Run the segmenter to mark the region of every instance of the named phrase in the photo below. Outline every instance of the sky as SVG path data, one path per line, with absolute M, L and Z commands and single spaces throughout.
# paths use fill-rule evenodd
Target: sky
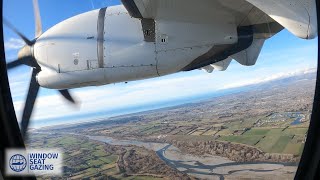
M 180 99 L 195 99 L 201 95 L 216 94 L 226 91 L 231 88 L 235 88 L 269 81 L 275 79 L 297 75 L 315 70 L 317 61 L 317 39 L 311 40 L 304 40 L 296 37 L 286 30 L 283 31 L 266 41 L 256 64 L 249 67 L 241 65 L 233 60 L 226 71 L 215 71 L 210 74 L 200 70 L 196 70 L 189 72 L 183 72 L 158 78 L 144 80 L 125 83 L 112 84 L 98 87 L 89 87 L 72 90 L 70 91 L 82 103 L 77 107 L 72 106 L 67 102 L 54 90 L 50 90 L 41 88 L 40 93 L 35 106 L 35 110 L 33 114 L 32 121 L 34 127 L 38 126 L 49 125 L 56 123 L 67 123 L 93 120 L 109 116 L 167 106 L 176 104 L 174 102 Z M 41 13 L 43 29 L 45 31 L 59 22 L 78 14 L 98 8 L 120 4 L 118 0 L 39 0 L 39 5 Z M 8 19 L 13 25 L 29 38 L 33 40 L 34 32 L 34 20 L 33 15 L 32 0 L 4 0 L 4 17 Z M 24 66 L 9 71 L 9 77 L 10 85 L 17 117 L 20 120 L 29 81 L 30 81 L 30 68 Z M 18 50 L 24 45 L 23 41 L 7 28 L 4 29 L 6 57 L 7 61 L 14 60 L 17 56 Z

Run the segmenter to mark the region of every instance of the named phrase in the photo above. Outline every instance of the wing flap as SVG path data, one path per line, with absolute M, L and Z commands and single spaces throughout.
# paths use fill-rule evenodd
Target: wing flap
M 254 39 L 251 46 L 248 48 L 233 55 L 230 56 L 242 65 L 249 66 L 250 66 L 254 65 L 256 62 L 263 46 L 265 39 Z

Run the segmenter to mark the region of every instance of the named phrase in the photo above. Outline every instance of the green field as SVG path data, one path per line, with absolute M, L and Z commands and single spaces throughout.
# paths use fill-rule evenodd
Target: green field
M 270 152 L 275 153 L 282 153 L 291 139 L 292 139 L 292 136 L 280 136 L 277 141 L 273 145 Z
M 227 141 L 232 142 L 245 144 L 253 146 L 254 145 L 264 136 L 258 135 L 242 135 L 236 136 L 230 135 L 232 136 L 222 136 L 217 140 Z
M 303 144 L 293 143 L 289 142 L 286 147 L 283 151 L 283 153 L 288 154 L 301 155 L 303 148 L 304 147 Z
M 304 143 L 303 145 L 304 136 L 307 131 L 307 127 L 290 127 L 285 129 L 283 128 L 269 128 L 263 127 L 265 128 L 253 128 L 247 131 L 241 135 L 233 135 L 230 133 L 230 129 L 223 130 L 223 133 L 217 133 L 221 136 L 217 140 L 239 143 L 254 146 L 260 149 L 265 152 L 274 153 L 283 153 L 288 154 L 301 155 L 303 149 Z
M 278 140 L 280 136 L 277 134 L 273 135 L 268 135 L 264 138 L 260 140 L 260 142 L 255 146 L 257 147 L 265 152 L 271 152 L 271 150 L 273 146 Z
M 269 131 L 269 129 L 260 129 L 256 128 L 258 129 L 252 129 L 248 131 L 245 133 L 243 134 L 246 135 L 266 135 Z
M 278 135 L 278 136 L 283 133 L 282 129 L 283 131 L 283 128 L 273 128 L 271 129 L 270 129 L 266 135 L 269 136 Z
M 309 129 L 305 128 L 300 128 L 296 127 L 298 128 L 290 128 L 286 129 L 283 133 L 289 135 L 304 135 L 307 131 Z

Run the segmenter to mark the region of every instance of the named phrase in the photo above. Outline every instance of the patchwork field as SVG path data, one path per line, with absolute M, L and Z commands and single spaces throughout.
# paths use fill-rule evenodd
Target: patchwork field
M 305 137 L 306 132 L 307 134 L 307 127 L 299 127 L 279 128 L 266 127 L 262 128 L 253 128 L 247 131 L 241 135 L 235 135 L 229 134 L 229 135 L 225 133 L 218 138 L 218 140 L 226 141 L 245 144 L 257 147 L 258 148 L 265 152 L 274 153 L 280 153 L 297 155 L 301 155 L 303 148 Z

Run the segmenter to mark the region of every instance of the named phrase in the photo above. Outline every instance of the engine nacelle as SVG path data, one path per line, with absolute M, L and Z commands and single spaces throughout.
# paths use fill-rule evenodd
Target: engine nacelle
M 95 85 L 99 85 L 118 82 L 149 78 L 158 76 L 156 68 L 156 61 L 154 47 L 154 43 L 145 42 L 141 23 L 139 19 L 131 18 L 123 6 L 116 6 L 109 8 L 104 8 L 81 14 L 66 20 L 52 27 L 40 37 L 34 47 L 34 55 L 40 65 L 42 70 L 37 77 L 39 84 L 44 87 L 57 89 L 68 88 L 72 88 Z
M 221 18 L 214 20 L 216 23 L 202 23 L 195 24 L 191 22 L 178 23 L 167 20 L 162 20 L 142 19 L 132 18 L 124 7 L 120 5 L 87 12 L 68 19 L 54 26 L 39 37 L 33 49 L 35 58 L 41 67 L 41 71 L 37 77 L 38 83 L 43 87 L 55 89 L 66 89 L 87 86 L 94 86 L 150 78 L 178 72 L 192 61 L 210 50 L 216 44 L 234 44 L 237 40 L 237 36 L 236 25 L 225 21 Z M 216 28 L 215 24 L 219 24 L 219 28 Z M 187 32 L 185 28 L 189 28 Z

